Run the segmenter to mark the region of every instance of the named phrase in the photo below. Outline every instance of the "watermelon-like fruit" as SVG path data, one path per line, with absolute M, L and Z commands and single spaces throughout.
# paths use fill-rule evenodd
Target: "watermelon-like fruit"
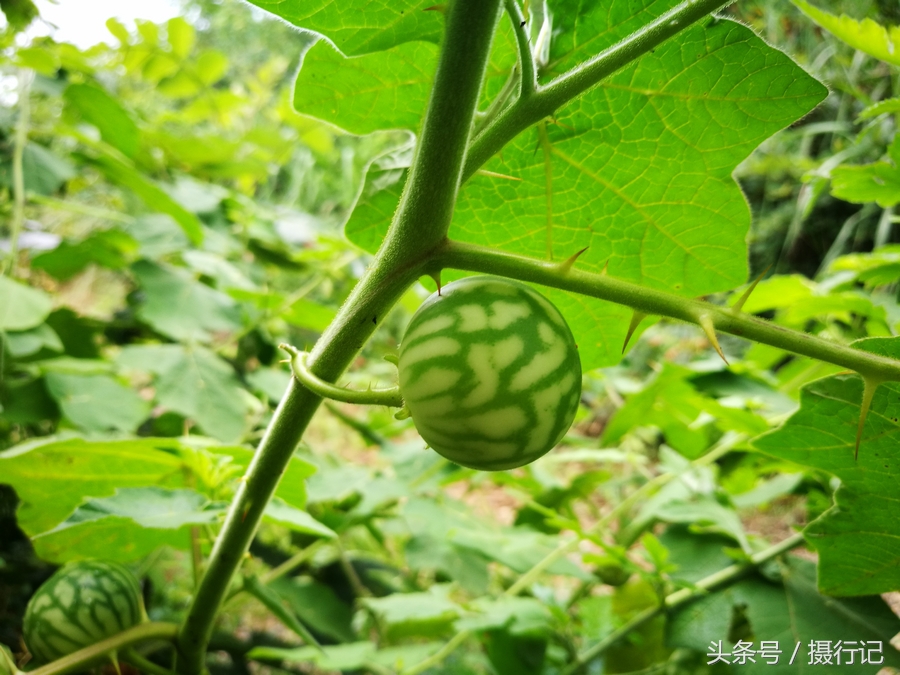
M 562 315 L 545 297 L 524 284 L 502 278 L 481 276 L 453 282 L 428 298 L 413 316 L 401 343 L 398 366 L 401 394 L 420 435 L 437 453 L 461 465 L 482 470 L 503 470 L 525 465 L 545 454 L 559 442 L 575 418 L 581 391 L 581 365 L 575 341 Z
M 24 637 L 30 652 L 40 662 L 49 662 L 115 635 L 142 622 L 145 616 L 139 583 L 131 572 L 119 564 L 99 561 L 80 561 L 66 564 L 40 586 L 28 604 L 24 619 Z

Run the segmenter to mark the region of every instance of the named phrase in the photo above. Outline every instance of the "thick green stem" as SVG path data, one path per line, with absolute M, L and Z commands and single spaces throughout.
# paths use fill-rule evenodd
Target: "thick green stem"
M 887 381 L 900 381 L 900 361 L 892 359 L 786 328 L 728 308 L 654 289 L 601 274 L 562 269 L 559 265 L 483 247 L 450 241 L 433 262 L 439 266 L 500 275 L 574 292 L 628 306 L 647 315 L 659 315 L 701 325 L 704 316 L 709 317 L 714 329 L 853 370 L 865 377 Z
M 308 369 L 320 379 L 331 382 L 339 376 L 406 289 L 423 273 L 423 266 L 445 241 L 454 207 L 473 120 L 499 12 L 500 0 L 457 0 L 450 5 L 446 19 L 446 32 L 433 87 L 410 174 L 387 237 L 374 261 L 309 356 Z M 272 419 L 232 503 L 178 637 L 178 671 L 184 675 L 199 675 L 204 669 L 205 653 L 218 613 L 233 577 L 245 556 L 266 507 L 304 431 L 322 399 L 293 379 Z
M 753 555 L 748 563 L 731 565 L 698 581 L 693 588 L 679 590 L 667 596 L 661 605 L 646 609 L 601 641 L 579 654 L 577 659 L 564 670 L 560 675 L 573 675 L 589 662 L 604 652 L 621 639 L 664 612 L 675 610 L 714 589 L 734 583 L 764 563 L 802 544 L 804 540 L 802 534 L 796 533 L 781 542 Z
M 29 671 L 29 675 L 65 675 L 69 673 L 82 672 L 92 665 L 109 658 L 110 654 L 137 644 L 155 640 L 164 640 L 171 641 L 176 637 L 178 626 L 172 623 L 148 622 L 134 627 L 107 639 L 75 652 L 34 670 Z
M 522 97 L 482 130 L 472 144 L 466 163 L 463 179 L 468 179 L 497 152 L 522 131 L 543 119 L 554 114 L 556 110 L 594 86 L 602 80 L 689 26 L 728 4 L 734 0 L 684 0 L 666 13 L 591 59 Z

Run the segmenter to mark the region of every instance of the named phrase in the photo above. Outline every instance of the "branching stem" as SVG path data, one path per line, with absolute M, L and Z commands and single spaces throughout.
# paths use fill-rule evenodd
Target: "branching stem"
M 372 264 L 308 356 L 308 370 L 326 383 L 338 378 L 377 326 L 413 282 L 423 273 L 429 260 L 444 244 L 453 212 L 494 31 L 500 15 L 500 0 L 455 0 L 447 9 L 445 34 L 431 94 L 410 172 L 388 233 Z M 321 402 L 321 397 L 293 379 L 276 411 L 239 486 L 179 633 L 176 669 L 182 675 L 200 675 L 205 669 L 205 654 L 217 615 L 271 498 L 301 436 Z
M 583 533 L 584 538 L 603 531 L 616 519 L 626 512 L 639 501 L 647 498 L 658 489 L 672 480 L 695 469 L 712 463 L 729 452 L 738 443 L 745 440 L 744 436 L 731 433 L 724 436 L 716 446 L 705 455 L 695 460 L 683 470 L 661 474 L 650 480 L 620 502 L 608 513 Z M 561 543 L 502 593 L 504 597 L 514 597 L 530 586 L 542 573 L 556 562 L 576 549 L 582 538 L 575 537 Z M 472 635 L 472 631 L 464 630 L 454 635 L 438 652 L 405 670 L 399 675 L 418 675 L 428 669 L 437 666 Z
M 857 349 L 775 324 L 728 308 L 650 288 L 602 274 L 583 272 L 576 269 L 561 272 L 558 265 L 532 258 L 465 243 L 449 242 L 435 260 L 437 266 L 499 275 L 561 289 L 627 306 L 645 314 L 663 316 L 699 325 L 703 316 L 707 316 L 717 330 L 854 370 L 864 377 L 886 381 L 900 381 L 900 361 Z
M 804 540 L 802 534 L 797 533 L 784 540 L 752 556 L 749 562 L 735 564 L 714 573 L 697 582 L 693 588 L 684 588 L 669 594 L 661 605 L 646 609 L 598 643 L 580 653 L 575 661 L 562 671 L 561 675 L 573 675 L 587 664 L 621 639 L 639 628 L 660 614 L 674 610 L 696 599 L 711 590 L 734 583 L 764 563 L 802 544 Z
M 468 155 L 464 172 L 464 181 L 470 177 L 519 133 L 543 119 L 553 115 L 555 111 L 596 85 L 610 75 L 709 14 L 729 4 L 734 0 L 684 0 L 670 10 L 614 45 L 543 86 L 537 86 L 531 94 L 521 96 L 515 104 L 508 107 L 480 132 L 473 142 Z

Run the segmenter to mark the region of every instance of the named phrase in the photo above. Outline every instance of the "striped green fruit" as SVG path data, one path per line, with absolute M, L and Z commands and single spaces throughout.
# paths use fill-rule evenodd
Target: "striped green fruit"
M 439 454 L 463 466 L 483 470 L 502 470 L 523 466 L 545 454 L 561 440 L 575 416 L 581 393 L 581 364 L 573 336 L 561 314 L 547 299 L 526 285 L 503 278 L 481 276 L 453 282 L 428 298 L 414 315 L 402 340 L 398 361 L 400 388 L 404 401 L 422 438 Z
M 142 622 L 145 616 L 139 583 L 131 572 L 119 564 L 99 561 L 80 561 L 66 564 L 40 586 L 28 604 L 24 619 L 24 637 L 29 650 L 38 661 L 46 663 L 108 638 Z

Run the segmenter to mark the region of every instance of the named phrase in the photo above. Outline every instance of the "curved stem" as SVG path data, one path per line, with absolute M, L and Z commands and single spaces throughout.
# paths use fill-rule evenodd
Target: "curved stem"
M 538 75 L 531 46 L 526 28 L 526 20 L 517 0 L 505 0 L 505 9 L 512 22 L 517 44 L 519 57 L 519 65 L 521 73 L 520 97 L 527 97 L 532 95 L 536 88 Z
M 490 51 L 491 42 L 500 11 L 500 0 L 457 0 L 449 5 L 444 39 L 431 95 L 407 183 L 387 236 L 373 262 L 309 355 L 308 368 L 315 376 L 326 381 L 336 379 L 409 286 L 423 273 L 425 264 L 444 244 L 455 204 L 475 112 Z M 205 670 L 205 654 L 218 612 L 281 477 L 303 433 L 322 399 L 294 379 L 276 410 L 232 502 L 178 636 L 177 671 L 183 675 L 199 675 Z
M 306 362 L 308 354 L 288 344 L 281 344 L 280 348 L 291 354 L 291 367 L 294 377 L 298 380 L 307 388 L 322 397 L 342 402 L 367 405 L 383 405 L 393 407 L 403 407 L 403 400 L 398 387 L 376 390 L 358 391 L 336 386 L 317 377 L 309 371 Z
M 609 301 L 630 307 L 647 315 L 659 315 L 701 325 L 701 321 L 711 321 L 715 329 L 853 370 L 864 377 L 886 381 L 900 381 L 900 361 L 892 359 L 786 328 L 728 308 L 650 288 L 602 274 L 582 272 L 576 269 L 562 270 L 559 265 L 527 257 L 460 242 L 449 242 L 435 260 L 438 266 L 502 275 Z
M 802 544 L 804 540 L 802 534 L 796 533 L 781 542 L 753 555 L 748 563 L 731 565 L 700 580 L 690 589 L 681 589 L 667 596 L 661 605 L 645 609 L 601 641 L 580 653 L 575 661 L 562 671 L 561 675 L 573 675 L 590 661 L 600 655 L 621 639 L 664 612 L 674 610 L 692 601 L 716 588 L 734 583 L 764 563 Z
M 121 650 L 136 644 L 153 640 L 174 640 L 177 634 L 178 626 L 172 623 L 149 622 L 141 624 L 100 642 L 75 652 L 29 672 L 29 675 L 64 675 L 83 671 L 90 666 L 109 657 L 110 653 Z
M 553 114 L 556 110 L 594 86 L 602 80 L 689 26 L 728 4 L 734 0 L 684 0 L 670 10 L 606 50 L 555 79 L 545 86 L 536 88 L 531 95 L 522 97 L 482 130 L 474 140 L 468 155 L 464 172 L 465 181 L 505 145 L 526 128 Z

